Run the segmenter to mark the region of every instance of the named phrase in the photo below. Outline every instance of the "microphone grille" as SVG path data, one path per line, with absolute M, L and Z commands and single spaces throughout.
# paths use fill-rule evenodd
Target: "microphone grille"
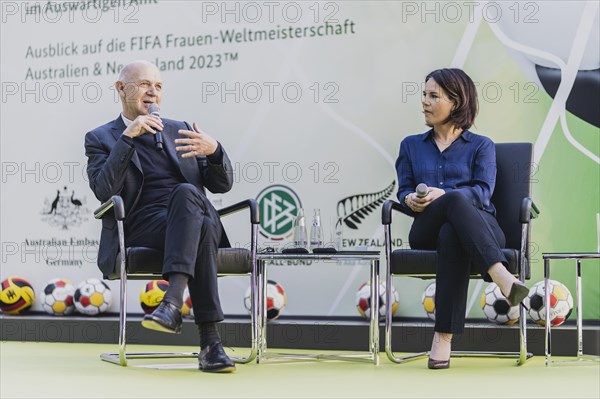
M 152 103 L 149 107 L 148 110 L 149 114 L 157 114 L 157 116 L 160 112 L 160 109 L 158 105 L 156 103 Z
M 416 189 L 416 193 L 418 197 L 424 197 L 427 195 L 428 191 L 428 187 L 425 183 L 421 183 L 417 185 Z

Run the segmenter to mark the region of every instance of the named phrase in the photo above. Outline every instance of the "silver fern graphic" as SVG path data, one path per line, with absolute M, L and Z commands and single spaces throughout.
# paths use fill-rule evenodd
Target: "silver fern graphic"
M 395 180 L 388 186 L 379 192 L 366 194 L 358 194 L 347 197 L 339 201 L 337 205 L 337 210 L 338 220 L 336 225 L 343 223 L 348 227 L 352 229 L 358 229 L 358 225 L 371 213 L 381 205 L 394 192 L 395 184 Z

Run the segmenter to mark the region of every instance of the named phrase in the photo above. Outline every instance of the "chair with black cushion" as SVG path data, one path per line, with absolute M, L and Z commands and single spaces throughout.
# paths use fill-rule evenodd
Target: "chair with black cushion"
M 502 250 L 509 263 L 508 270 L 523 282 L 530 277 L 530 220 L 538 216 L 539 211 L 531 199 L 531 177 L 534 172 L 533 155 L 533 147 L 531 143 L 496 143 L 496 160 L 497 172 L 495 189 L 491 200 L 496 209 L 498 222 L 506 237 L 506 247 Z M 433 250 L 399 249 L 394 250 L 391 246 L 391 233 L 392 211 L 403 211 L 399 203 L 389 199 L 384 204 L 382 212 L 382 223 L 384 227 L 387 266 L 386 277 L 386 287 L 387 303 L 391 303 L 392 283 L 393 276 L 414 277 L 425 279 L 435 278 L 438 252 Z M 520 304 L 519 332 L 520 342 L 519 352 L 481 352 L 453 351 L 451 356 L 468 356 L 517 357 L 519 366 L 532 356 L 527 350 L 525 307 Z M 391 307 L 387 308 L 385 326 L 385 347 L 387 356 L 392 362 L 401 363 L 427 356 L 429 352 L 424 352 L 397 357 L 392 350 L 392 316 Z M 471 278 L 481 278 L 480 271 L 472 265 L 471 270 Z
M 148 352 L 126 353 L 126 326 L 127 318 L 126 293 L 128 280 L 142 280 L 162 278 L 162 270 L 163 252 L 152 248 L 136 247 L 125 248 L 125 241 L 123 223 L 125 219 L 124 203 L 120 196 L 116 195 L 101 205 L 94 213 L 96 220 L 109 217 L 116 219 L 119 237 L 120 250 L 116 260 L 117 267 L 113 274 L 103 276 L 108 280 L 120 280 L 119 323 L 119 353 L 102 353 L 100 359 L 127 367 L 127 359 L 177 358 L 194 358 L 198 356 L 197 352 L 184 353 L 172 352 Z M 254 199 L 249 199 L 219 210 L 218 214 L 222 217 L 248 208 L 250 215 L 251 237 L 250 248 L 219 248 L 218 255 L 218 276 L 237 276 L 244 275 L 249 276 L 251 289 L 251 343 L 250 353 L 245 357 L 230 357 L 236 363 L 250 363 L 256 358 L 258 352 L 260 311 L 259 300 L 259 275 L 256 258 L 259 217 L 258 205 Z

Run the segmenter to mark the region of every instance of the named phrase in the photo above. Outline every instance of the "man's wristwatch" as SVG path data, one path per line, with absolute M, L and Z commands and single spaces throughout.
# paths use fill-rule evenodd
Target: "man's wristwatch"
M 411 193 L 407 194 L 404 198 L 404 202 L 406 206 L 410 208 L 410 207 L 408 203 L 408 198 L 410 194 Z

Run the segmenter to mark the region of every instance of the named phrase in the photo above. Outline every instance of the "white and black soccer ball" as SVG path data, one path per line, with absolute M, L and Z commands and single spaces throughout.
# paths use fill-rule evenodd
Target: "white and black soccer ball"
M 74 299 L 75 288 L 68 279 L 62 278 L 55 278 L 48 281 L 42 293 L 41 298 L 42 307 L 46 313 L 56 316 L 61 316 L 70 315 L 75 310 Z
M 279 317 L 282 313 L 287 303 L 287 296 L 283 287 L 278 282 L 268 279 L 266 289 L 266 304 L 267 320 L 273 320 Z M 251 310 L 251 287 L 247 288 L 244 298 L 244 305 L 249 313 Z
M 430 319 L 435 321 L 435 299 L 436 283 L 432 282 L 427 286 L 423 292 L 421 300 L 424 309 L 427 315 Z
M 112 294 L 110 289 L 106 283 L 95 278 L 89 278 L 80 283 L 74 294 L 74 303 L 76 308 L 80 313 L 91 316 L 94 316 L 107 311 L 112 301 Z
M 356 306 L 359 314 L 365 318 L 370 319 L 371 313 L 371 281 L 369 280 L 360 286 L 356 294 Z M 379 286 L 379 318 L 385 318 L 387 308 L 386 297 L 386 289 L 384 281 L 380 281 Z M 392 305 L 391 303 L 392 316 L 396 313 L 399 303 L 399 296 L 394 286 L 392 284 Z
M 565 322 L 572 312 L 573 306 L 573 298 L 567 287 L 559 281 L 549 280 L 550 302 L 550 318 L 551 326 L 558 326 Z M 545 326 L 545 298 L 544 281 L 540 281 L 531 287 L 527 298 L 525 298 L 524 303 L 528 309 L 529 316 L 539 325 Z
M 499 287 L 494 283 L 490 283 L 486 288 L 484 292 L 481 296 L 481 306 L 487 319 L 498 324 L 507 325 L 511 325 L 515 323 L 519 320 L 519 305 L 512 306 L 507 299 L 502 293 Z

